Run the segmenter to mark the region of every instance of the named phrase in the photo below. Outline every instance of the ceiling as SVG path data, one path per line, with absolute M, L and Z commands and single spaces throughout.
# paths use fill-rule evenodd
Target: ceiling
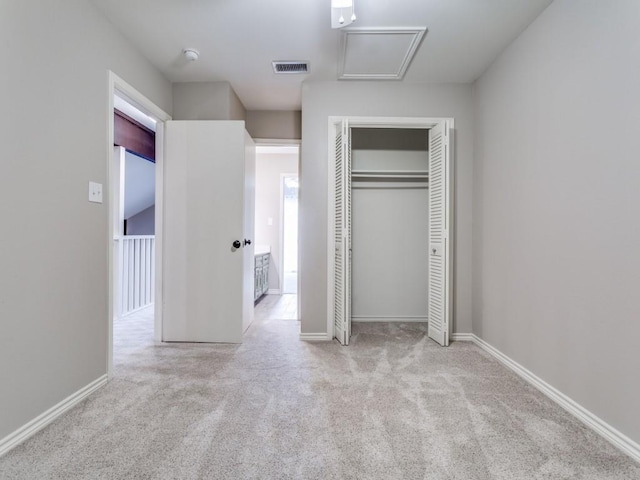
M 91 0 L 171 82 L 229 81 L 248 110 L 299 110 L 301 106 L 301 85 L 303 81 L 337 81 L 342 31 L 331 29 L 330 0 Z M 357 21 L 349 27 L 426 27 L 427 31 L 402 82 L 469 83 L 479 77 L 505 47 L 512 42 L 553 0 L 355 0 Z M 272 60 L 298 60 L 310 62 L 310 73 L 302 75 L 274 75 L 271 64 Z M 200 60 L 189 63 L 181 54 L 186 46 L 200 51 Z M 376 62 L 376 49 L 371 49 L 370 62 Z

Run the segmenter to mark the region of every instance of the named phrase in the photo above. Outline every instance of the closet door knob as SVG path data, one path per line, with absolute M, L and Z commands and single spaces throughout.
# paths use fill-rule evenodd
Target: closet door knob
M 239 240 L 235 240 L 232 244 L 233 248 L 239 249 L 242 245 L 240 241 Z
M 247 245 L 251 245 L 251 240 L 245 239 L 244 238 L 244 243 L 245 247 Z

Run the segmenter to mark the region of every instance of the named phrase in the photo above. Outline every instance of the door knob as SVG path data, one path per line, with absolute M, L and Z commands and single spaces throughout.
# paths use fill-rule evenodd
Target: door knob
M 240 248 L 242 246 L 240 241 L 239 240 L 235 240 L 232 245 L 234 249 L 235 248 L 237 249 Z
M 251 240 L 245 239 L 244 238 L 244 243 L 245 247 L 247 245 L 251 245 Z

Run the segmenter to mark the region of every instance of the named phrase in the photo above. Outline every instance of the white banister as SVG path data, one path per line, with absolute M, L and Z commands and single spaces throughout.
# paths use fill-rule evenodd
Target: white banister
M 120 251 L 119 280 L 118 284 L 119 304 L 119 316 L 123 316 L 150 305 L 154 303 L 155 277 L 155 235 L 128 235 L 117 237 L 113 240 L 120 244 L 116 251 Z

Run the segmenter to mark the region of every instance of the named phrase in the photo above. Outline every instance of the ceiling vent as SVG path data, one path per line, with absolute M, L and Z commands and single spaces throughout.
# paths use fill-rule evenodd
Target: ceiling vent
M 279 74 L 302 74 L 309 73 L 309 63 L 301 61 L 273 61 L 272 64 L 274 73 Z

